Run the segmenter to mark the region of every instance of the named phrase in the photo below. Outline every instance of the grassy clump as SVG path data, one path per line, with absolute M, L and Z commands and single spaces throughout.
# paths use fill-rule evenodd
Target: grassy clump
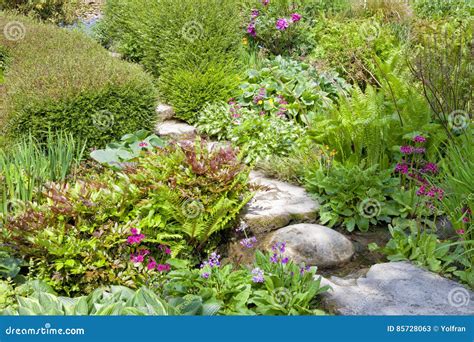
M 156 99 L 155 89 L 151 78 L 140 68 L 112 58 L 99 44 L 77 32 L 66 31 L 49 25 L 35 23 L 23 17 L 5 16 L 0 19 L 0 28 L 15 24 L 18 36 L 0 36 L 0 43 L 10 58 L 5 74 L 4 91 L 0 94 L 3 105 L 0 109 L 0 127 L 6 136 L 17 137 L 30 133 L 40 140 L 44 140 L 49 131 L 64 130 L 88 141 L 89 146 L 102 146 L 128 132 L 153 127 L 155 116 L 154 108 Z
M 136 11 L 137 8 L 148 8 L 148 1 L 136 0 L 124 5 L 122 0 L 112 0 L 107 3 L 104 31 L 110 40 L 115 42 L 110 44 L 118 47 L 119 52 L 125 53 L 125 58 L 140 61 L 159 81 L 159 89 L 164 100 L 174 106 L 178 118 L 195 123 L 199 111 L 208 102 L 228 100 L 232 90 L 238 86 L 238 63 L 242 34 L 240 27 L 239 1 L 235 0 L 222 1 L 214 0 L 185 0 L 181 1 L 165 0 L 155 1 L 147 15 L 143 16 Z

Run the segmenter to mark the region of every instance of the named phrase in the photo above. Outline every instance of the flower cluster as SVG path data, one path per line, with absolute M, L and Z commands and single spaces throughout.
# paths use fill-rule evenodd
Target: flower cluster
M 257 241 L 256 237 L 252 237 L 250 238 L 246 238 L 240 241 L 240 244 L 244 247 L 249 249 L 254 247 L 254 246 Z
M 273 254 L 270 258 L 270 262 L 275 263 L 287 264 L 289 260 L 289 258 L 284 256 L 283 254 L 285 253 L 286 247 L 286 243 L 284 242 L 276 242 L 272 247 Z
M 434 175 L 438 173 L 438 166 L 434 163 L 424 160 L 422 156 L 426 153 L 426 149 L 423 145 L 427 140 L 425 137 L 418 135 L 412 139 L 416 146 L 408 145 L 402 146 L 399 151 L 405 156 L 395 167 L 395 172 L 404 175 L 409 179 L 414 181 L 418 187 L 416 194 L 418 196 L 424 196 L 430 199 L 435 199 L 442 200 L 444 196 L 444 190 L 440 188 L 431 185 L 425 177 L 427 175 Z
M 218 267 L 221 265 L 220 260 L 220 254 L 219 256 L 216 252 L 212 252 L 208 259 L 208 260 L 203 262 L 200 267 L 203 268 L 207 266 L 208 266 L 211 268 Z
M 144 234 L 140 234 L 136 228 L 131 228 L 131 233 L 132 235 L 127 237 L 127 241 L 130 245 L 139 244 L 145 239 L 145 235 Z
M 302 14 L 296 13 L 292 13 L 290 18 L 286 18 L 282 17 L 277 19 L 275 25 L 276 29 L 280 31 L 284 31 L 290 27 L 290 25 L 299 22 L 302 18 Z M 250 21 L 248 25 L 246 30 L 248 35 L 255 38 L 257 36 L 257 32 L 256 27 L 258 18 L 262 15 L 258 9 L 252 9 L 250 15 Z M 269 0 L 263 0 L 262 3 L 264 7 L 269 6 Z
M 257 267 L 258 268 L 254 268 L 251 273 L 252 273 L 252 281 L 255 283 L 262 283 L 265 281 L 264 276 L 264 271 Z
M 151 271 L 155 269 L 161 272 L 170 271 L 170 264 L 161 264 L 157 263 L 155 259 L 151 255 L 151 251 L 145 248 L 140 248 L 135 253 L 131 253 L 130 257 L 130 261 L 135 264 L 141 264 L 147 261 L 147 265 L 146 268 Z M 132 228 L 131 231 L 132 235 L 127 238 L 127 242 L 131 245 L 138 245 L 145 239 L 145 235 L 138 232 L 137 228 Z M 159 245 L 159 249 L 166 255 L 170 255 L 171 251 L 169 247 L 164 245 Z

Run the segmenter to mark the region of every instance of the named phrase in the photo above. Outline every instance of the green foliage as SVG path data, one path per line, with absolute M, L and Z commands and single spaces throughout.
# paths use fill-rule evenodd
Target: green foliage
M 238 108 L 234 105 L 231 106 L 223 104 L 214 104 L 206 107 L 200 116 L 197 126 L 200 132 L 209 136 L 214 136 L 220 139 L 225 139 L 229 140 L 241 148 L 246 157 L 244 160 L 247 163 L 266 159 L 272 156 L 285 156 L 294 148 L 298 145 L 298 139 L 304 134 L 305 130 L 294 122 L 283 117 L 272 114 L 259 113 L 245 108 Z
M 119 138 L 128 132 L 144 128 L 151 129 L 156 119 L 155 107 L 156 95 L 152 80 L 137 66 L 130 65 L 109 56 L 108 52 L 92 40 L 78 32 L 63 30 L 54 26 L 34 23 L 23 17 L 4 16 L 0 17 L 0 28 L 12 21 L 18 21 L 23 25 L 25 32 L 24 38 L 14 41 L 6 39 L 5 35 L 0 35 L 0 45 L 4 45 L 11 60 L 5 76 L 5 91 L 0 94 L 5 105 L 0 108 L 0 120 L 2 132 L 6 133 L 11 140 L 29 133 L 43 141 L 48 131 L 63 130 L 73 133 L 76 137 L 87 140 L 89 146 L 101 147 L 111 140 Z
M 0 250 L 0 277 L 7 278 L 15 278 L 18 274 L 20 271 L 20 267 L 22 263 L 21 260 L 11 257 L 10 254 L 5 251 L 1 249 Z M 1 302 L 0 305 L 1 307 Z
M 44 21 L 55 23 L 70 23 L 76 19 L 76 12 L 79 8 L 80 4 L 79 0 L 0 0 L 0 10 L 14 11 Z
M 27 206 L 25 211 L 9 219 L 5 227 L 4 242 L 15 241 L 18 254 L 31 264 L 30 271 L 50 283 L 59 291 L 69 293 L 89 293 L 100 285 L 118 284 L 135 287 L 153 277 L 156 272 L 147 270 L 144 265 L 129 262 L 131 254 L 141 251 L 137 247 L 145 247 L 156 260 L 165 261 L 161 245 L 171 246 L 173 256 L 179 255 L 198 259 L 199 253 L 218 241 L 218 233 L 228 228 L 251 197 L 247 184 L 249 170 L 240 162 L 234 150 L 226 148 L 209 151 L 206 144 L 197 143 L 187 142 L 152 151 L 144 151 L 134 164 L 119 171 L 106 169 L 98 173 L 90 172 L 80 177 L 76 183 L 65 186 L 50 184 L 45 194 L 46 203 Z M 142 246 L 136 246 L 125 243 L 130 234 L 131 228 L 136 228 L 147 237 Z
M 136 0 L 109 0 L 105 3 L 104 10 L 104 17 L 98 24 L 98 29 L 99 39 L 103 45 L 109 46 L 113 50 L 121 54 L 125 59 L 137 62 L 142 61 L 147 51 L 151 50 L 157 42 L 152 40 L 152 24 L 160 10 L 160 1 Z
M 305 55 L 311 50 L 313 43 L 308 33 L 321 5 L 319 0 L 298 0 L 294 1 L 282 0 L 274 0 L 265 5 L 262 1 L 258 0 L 244 2 L 243 10 L 245 17 L 244 27 L 250 44 L 250 49 L 262 49 L 267 51 L 274 55 Z M 289 27 L 280 31 L 276 26 L 277 20 L 282 18 L 286 19 Z M 296 21 L 292 20 L 292 13 L 297 13 L 301 15 L 301 19 Z M 253 10 L 258 10 L 258 15 L 253 14 Z M 253 31 L 249 28 L 253 27 Z
M 395 226 L 389 225 L 389 229 L 392 237 L 385 247 L 381 248 L 375 244 L 371 244 L 369 247 L 371 251 L 379 251 L 385 254 L 390 261 L 397 261 L 408 260 L 420 266 L 425 267 L 431 271 L 444 274 L 451 277 L 454 276 L 470 286 L 474 286 L 474 273 L 472 269 L 472 257 L 466 255 L 466 251 L 463 243 L 457 243 L 449 240 L 445 241 L 440 241 L 436 235 L 421 229 L 419 223 L 413 220 L 403 225 L 394 224 Z
M 208 102 L 223 101 L 229 98 L 232 90 L 237 86 L 238 62 L 241 38 L 239 27 L 238 0 L 232 0 L 223 2 L 216 0 L 186 0 L 182 1 L 164 0 L 154 1 L 152 5 L 145 1 L 135 0 L 131 2 L 118 0 L 113 0 L 106 6 L 104 23 L 106 35 L 112 40 L 112 46 L 116 46 L 119 52 L 125 53 L 125 57 L 135 61 L 140 61 L 159 81 L 159 87 L 163 99 L 173 106 L 177 117 L 189 122 L 194 122 L 198 111 Z
M 262 68 L 258 70 L 248 70 L 246 79 L 240 86 L 241 91 L 235 99 L 240 106 L 251 109 L 255 111 L 284 116 L 301 123 L 307 123 L 318 112 L 324 111 L 330 107 L 339 95 L 346 95 L 350 87 L 343 79 L 328 73 L 320 73 L 313 67 L 307 64 L 278 56 L 274 59 L 265 61 Z
M 431 123 L 431 114 L 429 106 L 419 89 L 407 81 L 407 68 L 400 65 L 397 55 L 386 63 L 376 60 L 379 67 L 378 77 L 381 90 L 368 85 L 364 92 L 355 86 L 350 98 L 341 98 L 338 107 L 326 115 L 320 115 L 313 120 L 309 134 L 316 143 L 329 145 L 337 151 L 337 160 L 344 163 L 348 162 L 359 164 L 363 162 L 367 165 L 379 165 L 383 169 L 388 168 L 398 152 L 398 146 L 402 145 L 406 137 L 421 132 L 425 136 L 429 136 L 428 154 L 433 155 L 437 147 L 446 137 L 439 125 Z
M 0 199 L 0 217 L 2 221 L 11 210 L 13 214 L 24 206 L 22 202 L 37 200 L 41 197 L 42 187 L 49 181 L 64 183 L 79 165 L 83 156 L 85 145 L 80 143 L 71 134 L 57 133 L 49 133 L 45 144 L 41 144 L 31 136 L 17 143 L 0 150 Z
M 264 254 L 257 250 L 255 257 L 255 267 L 263 271 L 264 277 L 264 283 L 254 283 L 255 290 L 249 302 L 256 305 L 255 311 L 259 314 L 266 315 L 317 315 L 324 314 L 322 310 L 314 309 L 318 295 L 329 290 L 328 286 L 320 287 L 321 278 L 316 279 L 317 267 L 307 267 L 304 265 L 297 265 L 291 260 L 285 263 L 282 259 L 276 263 L 274 259 L 276 254 L 268 253 Z M 283 258 L 284 248 L 281 256 L 279 258 Z
M 160 5 L 160 12 L 152 26 L 154 34 L 153 40 L 158 42 L 154 50 L 147 54 L 144 63 L 159 79 L 160 90 L 165 100 L 173 106 L 177 117 L 192 123 L 196 121 L 197 112 L 208 102 L 228 100 L 232 91 L 237 87 L 238 61 L 241 38 L 239 27 L 238 1 L 232 0 L 223 2 L 218 0 L 186 0 L 177 2 L 172 0 L 161 0 Z
M 474 6 L 471 1 L 463 0 L 416 0 L 414 4 L 414 9 L 417 15 L 421 17 L 435 18 L 444 17 L 466 17 L 474 15 Z
M 107 288 L 99 288 L 87 296 L 73 298 L 63 297 L 58 297 L 55 292 L 50 289 L 42 288 L 29 291 L 23 296 L 17 296 L 15 303 L 10 303 L 4 310 L 0 311 L 0 315 L 20 315 L 24 316 L 35 315 L 56 315 L 79 316 L 93 315 L 94 316 L 112 316 L 121 315 L 136 316 L 152 316 L 183 315 L 210 314 L 203 310 L 202 304 L 198 298 L 191 298 L 184 304 L 175 307 L 171 306 L 148 288 L 142 287 L 137 290 L 132 290 L 126 287 L 120 286 L 112 286 Z
M 398 215 L 397 208 L 390 199 L 391 194 L 395 191 L 399 183 L 398 179 L 391 178 L 391 171 L 380 171 L 377 165 L 365 169 L 359 166 L 343 165 L 335 164 L 328 167 L 324 165 L 316 165 L 306 171 L 305 184 L 308 191 L 316 195 L 321 200 L 320 218 L 321 222 L 330 226 L 342 225 L 350 232 L 357 228 L 362 231 L 367 231 L 371 225 L 376 225 L 380 222 L 390 222 L 390 216 Z
M 232 265 L 219 266 L 206 264 L 200 269 L 189 269 L 184 262 L 177 270 L 170 272 L 167 276 L 168 280 L 164 288 L 164 294 L 172 297 L 171 303 L 177 298 L 191 294 L 201 297 L 206 306 L 217 307 L 219 314 L 228 315 L 305 315 L 324 314 L 321 310 L 315 309 L 318 295 L 328 290 L 328 287 L 320 287 L 320 279 L 316 280 L 316 267 L 309 268 L 304 265 L 297 265 L 291 261 L 285 263 L 281 262 L 276 263 L 271 261 L 272 254 L 264 254 L 257 251 L 252 269 L 246 268 L 237 269 Z M 256 278 L 256 271 L 261 272 L 262 278 Z
M 334 69 L 345 78 L 353 81 L 353 83 L 363 86 L 367 83 L 373 84 L 375 83 L 373 75 L 377 68 L 373 61 L 373 56 L 377 56 L 383 61 L 390 57 L 393 53 L 399 49 L 399 43 L 394 35 L 389 28 L 381 23 L 375 18 L 368 18 L 364 19 L 350 19 L 345 20 L 337 19 L 320 19 L 314 29 L 313 28 L 316 42 L 316 46 L 311 55 L 311 59 L 315 60 L 321 64 Z
M 145 130 L 141 130 L 134 133 L 125 135 L 121 138 L 120 142 L 116 142 L 108 144 L 105 149 L 99 150 L 94 150 L 91 154 L 91 158 L 100 163 L 106 164 L 113 167 L 121 168 L 140 156 L 143 151 L 151 151 L 152 149 L 165 146 L 165 142 L 157 136 Z

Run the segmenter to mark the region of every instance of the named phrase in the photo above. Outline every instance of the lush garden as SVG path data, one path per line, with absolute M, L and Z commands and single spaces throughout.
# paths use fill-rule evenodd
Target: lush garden
M 92 19 L 83 19 L 87 9 L 81 0 L 0 0 L 0 314 L 36 315 L 317 315 L 334 313 L 321 299 L 331 289 L 319 275 L 339 274 L 336 267 L 294 254 L 297 241 L 268 239 L 270 234 L 298 222 L 329 227 L 346 240 L 382 235 L 382 239 L 370 239 L 348 257 L 353 261 L 363 254 L 372 263 L 406 261 L 451 280 L 466 289 L 474 288 L 474 142 L 472 114 L 473 54 L 472 3 L 462 0 L 364 0 L 107 0 Z M 256 172 L 266 178 L 302 190 L 315 204 L 311 218 L 295 216 L 276 227 L 262 219 L 256 226 L 245 220 L 250 205 L 266 188 L 254 182 Z M 194 135 L 162 135 L 155 127 L 165 120 L 156 110 L 158 103 L 171 105 L 175 122 L 192 126 Z

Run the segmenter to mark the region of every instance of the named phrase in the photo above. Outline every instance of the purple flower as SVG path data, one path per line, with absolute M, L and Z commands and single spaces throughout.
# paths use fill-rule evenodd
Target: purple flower
M 251 273 L 252 273 L 253 277 L 252 276 L 252 281 L 255 283 L 263 283 L 264 281 L 264 273 L 261 269 L 257 267 L 258 268 L 254 268 Z
M 252 9 L 252 10 L 251 14 L 252 18 L 257 18 L 259 15 L 259 10 L 255 9 Z
M 141 255 L 132 254 L 130 258 L 131 262 L 136 263 L 142 263 L 144 261 L 144 257 L 145 256 Z
M 305 266 L 307 267 L 301 267 L 300 270 L 300 275 L 304 275 L 305 273 L 306 272 L 310 270 L 310 266 Z
M 267 6 L 268 5 L 270 0 L 262 0 L 262 4 L 265 6 Z
M 408 165 L 403 162 L 404 163 L 398 163 L 395 168 L 395 172 L 399 172 L 403 174 L 407 174 L 408 172 Z
M 417 190 L 416 195 L 421 196 L 425 195 L 426 193 L 426 187 L 423 185 Z
M 281 31 L 282 31 L 286 30 L 289 26 L 289 23 L 287 19 L 285 18 L 279 18 L 276 23 L 276 28 Z
M 302 17 L 301 15 L 297 13 L 293 13 L 292 15 L 291 13 L 291 18 L 292 22 L 296 22 L 300 21 Z
M 209 257 L 209 259 L 208 260 L 203 262 L 200 267 L 203 268 L 206 266 L 208 266 L 212 268 L 214 267 L 218 267 L 221 265 L 220 260 L 220 255 L 219 255 L 215 252 L 213 252 Z
M 208 279 L 210 277 L 210 273 L 206 272 L 205 272 L 201 274 L 201 277 L 205 279 Z
M 279 259 L 277 254 L 275 253 L 270 259 L 271 262 L 274 263 L 278 263 Z
M 426 152 L 426 148 L 424 147 L 417 147 L 413 149 L 413 152 L 416 154 L 424 154 Z
M 256 237 L 252 237 L 250 238 L 246 238 L 240 241 L 240 243 L 243 247 L 248 248 L 253 248 L 255 243 L 257 242 L 257 241 Z
M 283 264 L 287 264 L 289 261 L 289 259 L 290 258 L 286 257 L 282 259 L 281 262 Z
M 429 163 L 426 164 L 421 171 L 421 172 L 425 173 L 429 173 L 436 174 L 438 171 L 438 166 L 434 163 L 429 162 Z
M 272 251 L 277 252 L 284 253 L 286 248 L 286 242 L 276 242 L 272 247 Z
M 247 32 L 250 36 L 255 37 L 256 37 L 256 31 L 254 23 L 250 23 L 247 28 Z
M 414 137 L 413 141 L 417 143 L 424 143 L 426 142 L 426 138 L 422 136 L 421 136 L 418 135 Z
M 413 153 L 414 151 L 413 147 L 408 145 L 406 146 L 402 146 L 400 147 L 400 151 L 402 154 L 406 154 L 408 155 Z

